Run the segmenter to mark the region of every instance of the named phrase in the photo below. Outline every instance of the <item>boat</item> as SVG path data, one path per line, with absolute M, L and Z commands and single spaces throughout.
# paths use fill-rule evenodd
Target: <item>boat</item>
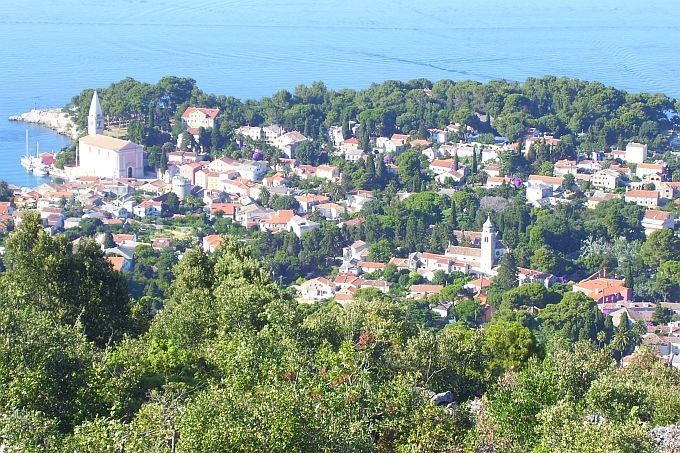
M 29 148 L 28 129 L 26 129 L 26 132 L 25 155 L 21 157 L 20 161 L 22 166 L 27 170 L 25 171 L 31 172 L 33 169 L 33 163 L 32 158 L 29 154 Z
M 46 176 L 49 174 L 44 165 L 39 166 L 33 167 L 33 174 L 37 176 Z
M 39 176 L 44 176 L 48 175 L 48 168 L 42 161 L 40 157 L 39 146 L 39 142 L 36 142 L 36 156 L 31 157 L 31 165 L 34 175 Z

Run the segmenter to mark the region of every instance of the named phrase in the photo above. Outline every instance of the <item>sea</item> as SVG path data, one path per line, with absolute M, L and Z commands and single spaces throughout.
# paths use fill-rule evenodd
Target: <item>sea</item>
M 494 79 L 521 80 L 550 74 L 597 81 L 630 91 L 661 92 L 680 99 L 680 0 L 629 1 L 625 0 L 478 0 L 243 0 L 0 0 L 0 178 L 21 186 L 34 186 L 47 180 L 27 174 L 18 162 L 25 149 L 25 130 L 29 129 L 29 150 L 58 150 L 70 141 L 46 129 L 7 121 L 7 117 L 35 108 L 61 107 L 83 89 L 102 87 L 128 76 L 151 83 L 166 75 L 190 76 L 207 92 L 255 99 L 318 80 L 333 88 L 361 88 L 389 79 L 407 80 L 417 78 L 490 81 Z

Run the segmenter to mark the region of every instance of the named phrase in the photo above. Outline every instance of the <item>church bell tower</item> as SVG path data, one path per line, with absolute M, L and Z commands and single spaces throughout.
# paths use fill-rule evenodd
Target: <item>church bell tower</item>
M 88 135 L 102 135 L 104 131 L 104 125 L 103 114 L 97 91 L 95 91 L 93 95 L 89 111 L 88 118 Z
M 492 270 L 495 260 L 495 254 L 497 242 L 497 234 L 498 234 L 494 225 L 489 216 L 484 224 L 481 235 L 481 244 L 480 267 L 483 272 L 488 274 Z

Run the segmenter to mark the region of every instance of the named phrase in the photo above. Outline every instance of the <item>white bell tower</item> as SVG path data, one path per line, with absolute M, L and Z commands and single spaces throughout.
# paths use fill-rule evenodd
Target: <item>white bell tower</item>
M 103 114 L 97 91 L 95 91 L 92 98 L 91 105 L 89 110 L 88 119 L 88 135 L 102 135 L 104 131 L 104 123 Z
M 495 254 L 497 242 L 497 231 L 489 216 L 483 226 L 481 237 L 480 271 L 488 274 L 492 269 L 495 262 Z

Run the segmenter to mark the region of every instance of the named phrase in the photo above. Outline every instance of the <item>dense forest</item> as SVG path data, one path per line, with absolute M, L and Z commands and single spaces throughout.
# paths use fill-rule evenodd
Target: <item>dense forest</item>
M 354 303 L 344 308 L 335 304 L 298 305 L 241 243 L 227 238 L 221 249 L 212 256 L 191 248 L 176 266 L 165 307 L 156 313 L 143 299 L 131 300 L 120 275 L 108 267 L 98 246 L 86 241 L 73 246 L 63 236 L 51 237 L 41 229 L 37 215 L 29 214 L 6 243 L 5 271 L 0 280 L 0 442 L 10 451 L 618 451 L 654 451 L 650 428 L 680 421 L 680 374 L 644 351 L 626 369 L 618 369 L 616 358 L 639 338 L 635 326 L 614 328 L 588 297 L 572 292 L 552 294 L 553 302 L 529 323 L 522 311 L 506 310 L 480 330 L 462 322 L 432 329 L 418 304 L 394 301 L 378 291 L 360 290 Z M 515 300 L 531 297 L 536 290 L 523 285 Z

